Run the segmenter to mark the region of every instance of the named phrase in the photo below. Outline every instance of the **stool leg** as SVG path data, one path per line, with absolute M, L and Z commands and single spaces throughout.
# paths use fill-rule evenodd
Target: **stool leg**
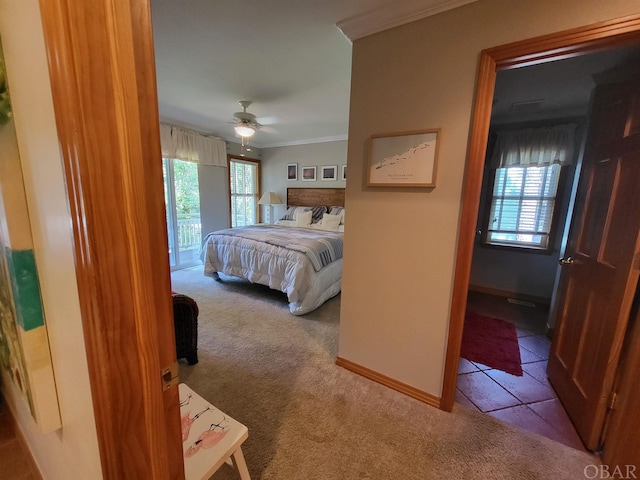
M 232 455 L 232 461 L 242 480 L 250 480 L 250 476 L 247 467 L 241 448 L 240 446 Z

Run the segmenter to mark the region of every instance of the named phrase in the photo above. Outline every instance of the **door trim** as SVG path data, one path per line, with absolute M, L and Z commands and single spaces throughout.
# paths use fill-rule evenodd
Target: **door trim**
M 471 133 L 463 193 L 451 309 L 450 322 L 441 400 L 441 409 L 451 411 L 454 405 L 458 366 L 470 276 L 477 217 L 480 197 L 496 75 L 498 70 L 524 67 L 577 56 L 597 51 L 623 47 L 640 42 L 640 15 L 633 15 L 496 47 L 481 52 Z
M 131 478 L 184 479 L 177 385 L 163 393 L 160 369 L 176 361 L 164 203 L 155 66 L 149 0 L 105 0 L 98 2 L 57 1 L 39 0 L 48 60 L 56 123 L 70 208 L 78 290 L 102 471 L 104 480 Z

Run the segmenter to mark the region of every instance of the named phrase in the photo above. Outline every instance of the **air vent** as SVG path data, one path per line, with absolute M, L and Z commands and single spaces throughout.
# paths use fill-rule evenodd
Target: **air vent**
M 544 99 L 536 99 L 538 100 L 533 100 L 518 102 L 513 103 L 510 108 L 510 111 L 515 112 L 530 112 L 539 110 L 544 102 Z

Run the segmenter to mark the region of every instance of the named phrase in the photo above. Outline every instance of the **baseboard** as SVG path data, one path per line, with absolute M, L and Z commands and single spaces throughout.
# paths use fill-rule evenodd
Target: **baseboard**
M 503 290 L 490 287 L 475 285 L 469 285 L 468 291 L 472 291 L 492 295 L 520 300 L 531 302 L 542 305 L 549 306 L 550 304 L 550 298 L 536 296 Z
M 337 357 L 335 364 L 357 374 L 381 384 L 432 406 L 441 409 L 441 398 L 428 393 L 399 381 L 375 371 L 345 359 L 341 357 Z

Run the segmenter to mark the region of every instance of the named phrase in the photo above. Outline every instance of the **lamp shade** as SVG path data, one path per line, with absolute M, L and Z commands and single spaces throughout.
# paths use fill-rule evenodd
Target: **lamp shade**
M 234 127 L 235 132 L 242 137 L 250 137 L 255 133 L 255 129 L 250 125 L 242 123 L 243 124 L 239 124 Z
M 274 192 L 269 191 L 271 192 L 265 192 L 260 199 L 259 198 L 258 204 L 265 205 L 275 205 L 282 204 L 282 202 L 278 195 Z

